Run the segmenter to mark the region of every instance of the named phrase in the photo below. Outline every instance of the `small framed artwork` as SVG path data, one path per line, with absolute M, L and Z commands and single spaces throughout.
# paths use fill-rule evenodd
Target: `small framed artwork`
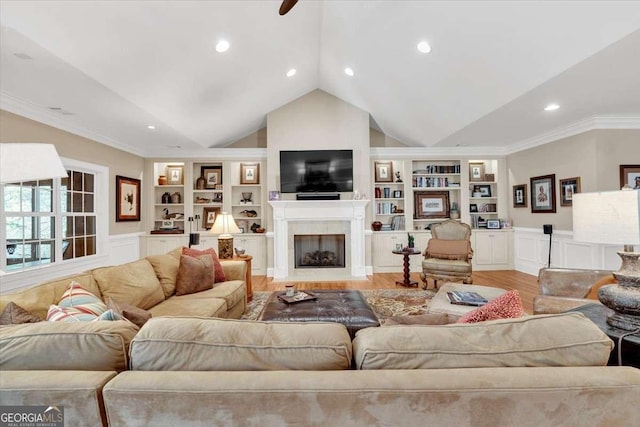
M 395 251 L 399 251 L 398 252 L 403 250 L 403 244 L 401 243 L 396 243 L 395 246 Z
M 116 176 L 116 222 L 133 221 L 140 221 L 141 180 L 120 176 Z
M 559 180 L 561 197 L 561 206 L 572 206 L 572 201 L 573 195 L 580 192 L 580 177 L 572 177 L 574 178 L 561 179 Z
M 269 201 L 276 201 L 280 200 L 280 192 L 278 191 L 269 191 Z
M 259 173 L 259 163 L 240 163 L 240 184 L 260 184 Z
M 205 180 L 205 189 L 217 189 L 217 186 L 222 184 L 222 166 L 201 166 L 201 175 Z
M 500 221 L 499 219 L 491 219 L 487 220 L 487 228 L 490 229 L 499 229 L 501 228 Z
M 526 208 L 528 205 L 527 184 L 523 184 L 519 185 L 513 185 L 513 208 Z
M 160 229 L 165 230 L 175 229 L 174 228 L 174 220 L 170 220 L 172 219 L 168 220 L 162 220 L 161 222 Z
M 479 191 L 481 197 L 491 197 L 492 194 L 491 189 L 491 185 L 477 185 L 475 186 L 478 190 L 478 193 Z
M 493 173 L 487 173 L 485 174 L 484 175 L 484 181 L 491 182 L 495 181 L 495 174 Z
M 620 187 L 629 186 L 633 189 L 640 189 L 640 165 L 620 165 Z
M 167 185 L 183 185 L 184 181 L 184 165 L 167 165 L 166 167 Z
M 416 219 L 423 218 L 448 218 L 450 206 L 449 201 L 449 191 L 442 192 L 436 191 L 419 191 L 414 193 L 414 216 Z
M 470 212 L 472 213 L 476 213 L 478 212 L 478 208 L 477 204 L 470 204 Z
M 555 178 L 555 174 L 551 174 L 549 175 L 539 176 L 530 178 L 530 182 L 531 192 L 530 196 L 531 204 L 531 213 L 556 213 L 556 201 Z
M 393 166 L 391 161 L 376 161 L 374 166 L 375 168 L 375 182 L 393 182 Z
M 485 168 L 485 164 L 481 162 L 469 162 L 469 180 L 472 182 L 483 181 L 485 178 L 485 174 L 484 172 Z
M 402 190 L 394 190 L 393 195 L 394 198 L 402 198 Z
M 202 227 L 208 230 L 212 227 L 215 221 L 217 214 L 219 214 L 222 208 L 219 207 L 203 207 Z

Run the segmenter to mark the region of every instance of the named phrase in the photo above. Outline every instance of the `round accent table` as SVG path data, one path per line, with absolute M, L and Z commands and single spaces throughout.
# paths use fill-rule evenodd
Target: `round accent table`
M 418 286 L 418 282 L 410 280 L 410 269 L 409 256 L 414 255 L 421 254 L 421 251 L 414 248 L 405 248 L 402 250 L 393 250 L 392 253 L 400 255 L 403 255 L 403 265 L 404 281 L 396 281 L 396 285 L 399 285 L 407 287 Z

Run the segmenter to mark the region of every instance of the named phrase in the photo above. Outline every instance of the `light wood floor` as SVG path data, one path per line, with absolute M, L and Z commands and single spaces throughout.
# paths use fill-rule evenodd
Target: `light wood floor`
M 474 284 L 501 288 L 507 290 L 515 289 L 519 291 L 525 312 L 533 313 L 533 297 L 538 294 L 537 276 L 535 276 L 511 270 L 508 271 L 485 271 L 473 273 L 473 280 Z M 371 276 L 366 280 L 352 281 L 296 282 L 296 288 L 304 290 L 319 289 L 405 289 L 422 290 L 419 273 L 412 273 L 410 277 L 421 285 L 417 288 L 404 288 L 395 284 L 396 280 L 402 280 L 402 273 L 378 273 Z M 280 282 L 274 283 L 271 278 L 264 276 L 252 276 L 252 291 L 272 291 L 284 289 L 284 284 Z M 433 287 L 432 280 L 428 286 Z

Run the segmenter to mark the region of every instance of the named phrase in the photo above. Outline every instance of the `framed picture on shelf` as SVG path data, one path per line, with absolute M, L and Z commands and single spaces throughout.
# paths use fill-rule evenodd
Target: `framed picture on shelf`
M 393 182 L 393 166 L 391 161 L 377 161 L 374 163 L 375 173 L 375 182 Z
M 141 180 L 120 176 L 116 176 L 116 222 L 133 221 L 140 221 Z
M 474 192 L 475 194 L 476 190 L 480 193 L 480 197 L 491 197 L 492 195 L 491 189 L 491 185 L 475 185 Z
M 572 177 L 574 178 L 561 179 L 559 180 L 561 196 L 561 206 L 572 206 L 572 201 L 573 195 L 580 192 L 580 177 Z
M 487 220 L 487 228 L 490 229 L 500 229 L 501 227 L 500 220 L 498 219 L 491 219 Z
M 260 184 L 259 173 L 259 163 L 240 163 L 240 184 Z
M 217 189 L 217 186 L 222 184 L 222 166 L 201 166 L 201 175 L 205 180 L 205 189 Z
M 183 185 L 184 181 L 184 165 L 167 165 L 166 167 L 167 185 Z
M 447 191 L 442 192 L 434 191 L 419 191 L 414 193 L 414 216 L 416 219 L 427 218 L 449 218 L 449 192 Z
M 470 212 L 472 213 L 476 213 L 478 212 L 478 208 L 477 204 L 470 204 Z
M 513 207 L 516 208 L 528 207 L 527 184 L 523 184 L 519 185 L 513 185 Z
M 161 222 L 160 229 L 165 230 L 169 230 L 174 229 L 174 220 L 168 219 L 170 220 L 162 220 Z
M 278 191 L 269 191 L 269 200 L 272 201 L 276 201 L 280 200 L 280 192 Z
M 204 207 L 203 210 L 202 223 L 202 227 L 208 230 L 212 227 L 215 221 L 217 215 L 220 213 L 221 209 L 220 207 Z
M 556 213 L 556 201 L 555 178 L 555 174 L 551 174 L 549 175 L 539 176 L 530 178 L 530 182 L 531 192 L 530 196 L 531 202 L 531 213 Z
M 469 162 L 469 180 L 472 182 L 483 181 L 485 178 L 485 174 L 484 172 L 485 168 L 485 164 L 482 162 Z
M 634 189 L 640 189 L 640 165 L 620 165 L 620 186 L 621 188 L 627 185 Z

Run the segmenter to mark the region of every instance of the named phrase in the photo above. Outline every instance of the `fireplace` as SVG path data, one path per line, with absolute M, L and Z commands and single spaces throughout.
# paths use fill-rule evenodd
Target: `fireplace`
M 345 234 L 314 234 L 312 235 L 294 235 L 294 248 L 295 268 L 345 268 Z

